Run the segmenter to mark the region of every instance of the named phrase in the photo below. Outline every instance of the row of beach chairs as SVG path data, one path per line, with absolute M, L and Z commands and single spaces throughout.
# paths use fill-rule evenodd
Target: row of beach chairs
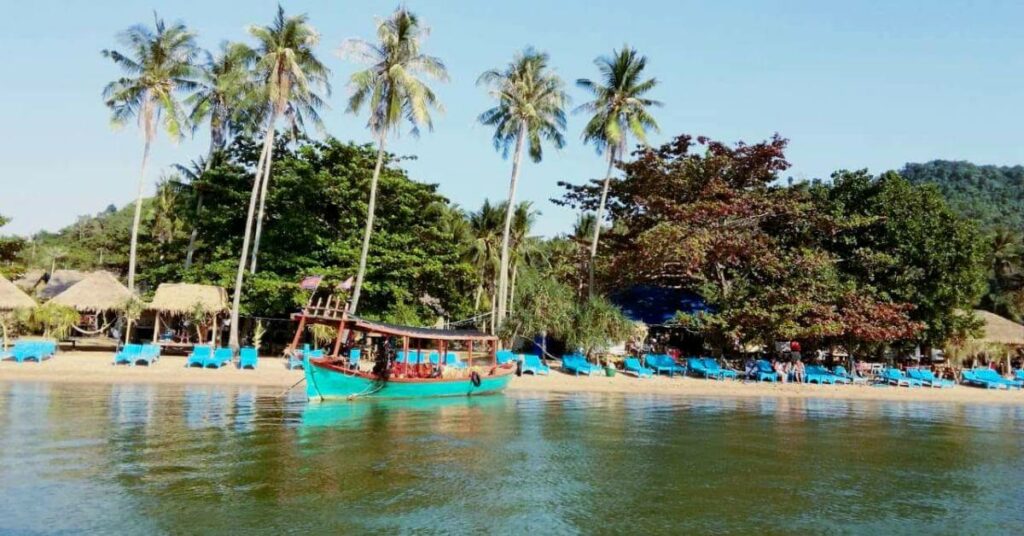
M 232 362 L 234 358 L 234 351 L 230 348 L 214 348 L 209 345 L 196 345 L 188 356 L 185 367 L 214 368 L 220 368 Z M 238 369 L 255 369 L 258 364 L 258 353 L 256 349 L 251 347 L 240 348 L 239 354 Z
M 0 360 L 11 359 L 19 363 L 29 360 L 34 360 L 40 363 L 44 360 L 53 357 L 57 350 L 57 342 L 50 340 L 36 340 L 32 341 L 17 341 L 9 351 L 0 353 Z
M 122 349 L 115 354 L 113 361 L 113 365 L 126 364 L 130 366 L 134 366 L 138 364 L 149 366 L 158 361 L 161 354 L 161 346 L 157 344 L 125 344 Z

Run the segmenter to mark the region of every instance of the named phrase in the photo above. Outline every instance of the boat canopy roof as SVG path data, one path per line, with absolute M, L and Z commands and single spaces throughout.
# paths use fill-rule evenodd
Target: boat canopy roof
M 376 321 L 354 316 L 348 316 L 347 321 L 351 330 L 417 339 L 438 340 L 479 341 L 497 341 L 496 336 L 486 334 L 476 330 L 451 330 L 405 326 Z

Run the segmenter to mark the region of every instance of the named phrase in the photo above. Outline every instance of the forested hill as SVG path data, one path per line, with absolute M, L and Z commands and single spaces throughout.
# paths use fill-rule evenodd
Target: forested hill
M 977 165 L 969 162 L 937 160 L 925 163 L 909 163 L 902 170 L 902 175 L 914 184 L 931 183 L 937 185 L 953 208 L 967 217 L 976 220 L 985 228 L 1008 227 L 1015 229 L 1024 229 L 1024 166 L 1007 166 Z

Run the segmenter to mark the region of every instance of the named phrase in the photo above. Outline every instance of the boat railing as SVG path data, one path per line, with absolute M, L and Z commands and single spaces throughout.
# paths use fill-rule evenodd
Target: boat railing
M 326 301 L 322 298 L 307 304 L 303 309 L 303 314 L 308 317 L 333 318 L 342 318 L 347 308 L 347 303 L 340 300 L 333 301 L 333 296 L 328 296 Z

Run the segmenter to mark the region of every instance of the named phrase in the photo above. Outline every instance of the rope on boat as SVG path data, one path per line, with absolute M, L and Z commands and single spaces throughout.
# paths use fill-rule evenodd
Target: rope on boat
M 386 382 L 380 380 L 372 391 L 369 390 L 369 388 L 360 393 L 355 394 L 347 396 L 347 400 L 353 400 L 359 397 L 371 395 L 381 390 L 384 386 Z
M 276 397 L 274 398 L 281 398 L 305 380 L 305 376 L 301 378 L 296 382 Z

